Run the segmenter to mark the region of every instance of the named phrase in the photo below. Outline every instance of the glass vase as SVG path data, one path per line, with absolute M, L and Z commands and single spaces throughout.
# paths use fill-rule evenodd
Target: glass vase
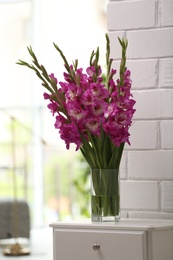
M 119 178 L 119 170 L 117 169 L 91 169 L 91 220 L 94 222 L 115 222 L 120 220 L 120 199 Z

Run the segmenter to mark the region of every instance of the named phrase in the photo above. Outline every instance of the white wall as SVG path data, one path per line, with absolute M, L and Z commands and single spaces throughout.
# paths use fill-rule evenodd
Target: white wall
M 117 36 L 125 37 L 129 40 L 128 53 L 128 68 L 132 71 L 133 91 L 134 98 L 136 101 L 136 113 L 134 117 L 134 123 L 131 129 L 131 146 L 127 146 L 124 155 L 121 167 L 121 200 L 122 216 L 126 217 L 145 218 L 173 218 L 173 0 L 132 0 L 122 1 L 109 1 L 107 7 L 107 26 L 111 42 L 111 55 L 114 60 L 114 65 L 116 66 L 120 57 L 120 49 L 118 45 Z

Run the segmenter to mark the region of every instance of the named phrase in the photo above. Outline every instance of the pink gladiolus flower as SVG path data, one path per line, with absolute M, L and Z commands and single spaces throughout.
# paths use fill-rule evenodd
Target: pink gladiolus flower
M 54 115 L 57 111 L 58 107 L 57 103 L 52 101 L 50 104 L 49 103 L 47 107 L 51 110 L 53 117 Z
M 98 137 L 100 134 L 100 120 L 99 122 L 97 117 L 90 117 L 86 119 L 86 126 L 89 131 L 93 134 L 97 135 Z
M 60 116 L 56 116 L 55 128 L 58 129 L 59 129 L 60 137 L 64 140 L 66 144 L 66 148 L 69 149 L 70 147 L 70 143 L 72 143 L 76 144 L 76 150 L 80 149 L 81 143 L 79 132 L 77 128 L 74 123 L 69 123 L 68 120 L 63 117 L 64 116 L 58 115 Z
M 75 100 L 81 95 L 82 91 L 81 89 L 77 87 L 74 83 L 72 83 L 68 85 L 68 90 L 66 91 L 66 95 L 65 95 L 68 100 L 73 101 Z
M 104 114 L 104 111 L 107 107 L 107 103 L 103 101 L 102 102 L 100 101 L 101 102 L 97 101 L 99 102 L 93 102 L 91 108 L 91 110 L 94 116 L 99 116 L 100 114 L 100 116 Z
M 50 99 L 50 95 L 46 93 L 44 93 L 43 96 L 45 100 L 48 99 Z
M 49 76 L 50 78 L 54 80 L 57 85 L 58 81 L 57 78 L 55 78 L 53 73 L 52 72 Z
M 67 110 L 69 115 L 74 119 L 78 121 L 79 120 L 85 117 L 87 113 L 87 111 L 83 110 L 80 105 L 79 102 L 75 101 L 77 102 L 69 102 L 67 105 Z
M 88 106 L 88 105 L 92 105 L 92 103 L 94 99 L 94 98 L 91 91 L 88 89 L 83 93 L 82 97 L 81 95 L 80 103 L 81 101 L 81 105 Z
M 116 103 L 111 103 L 107 108 L 104 113 L 105 118 L 109 118 L 111 116 L 115 117 L 117 114 L 119 110 Z
M 96 74 L 96 70 L 95 66 L 90 66 L 92 67 L 88 67 L 86 70 L 87 74 L 91 77 L 93 77 L 94 74 Z M 98 70 L 98 77 L 102 72 L 101 67 L 99 65 Z

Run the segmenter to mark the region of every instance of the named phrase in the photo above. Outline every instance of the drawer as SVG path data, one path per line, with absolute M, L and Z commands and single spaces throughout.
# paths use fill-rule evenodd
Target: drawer
M 129 231 L 101 230 L 77 229 L 79 230 L 72 229 L 54 228 L 54 260 L 147 260 L 146 251 L 146 231 Z

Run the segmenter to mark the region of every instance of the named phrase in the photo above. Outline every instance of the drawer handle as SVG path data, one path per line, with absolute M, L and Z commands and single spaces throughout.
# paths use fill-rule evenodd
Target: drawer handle
M 93 244 L 92 248 L 94 249 L 92 250 L 99 250 L 100 249 L 100 245 L 98 244 Z

